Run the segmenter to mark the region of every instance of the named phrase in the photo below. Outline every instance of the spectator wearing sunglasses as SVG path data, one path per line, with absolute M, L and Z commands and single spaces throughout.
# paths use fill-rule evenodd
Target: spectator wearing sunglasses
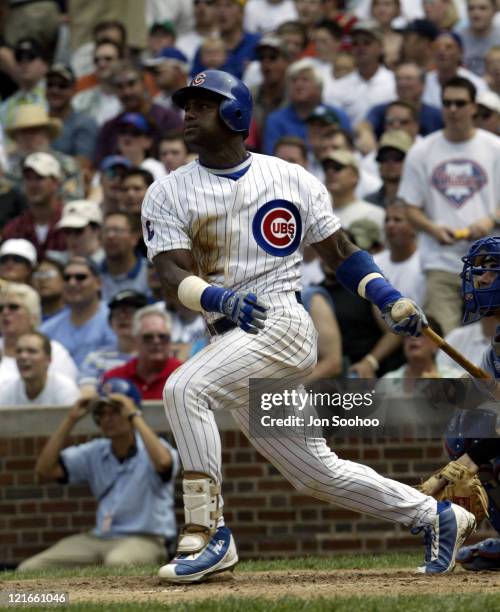
M 51 338 L 57 340 L 63 344 L 79 367 L 89 353 L 103 347 L 116 344 L 116 338 L 108 323 L 108 309 L 106 304 L 100 299 L 101 283 L 98 266 L 89 258 L 74 256 L 65 264 L 63 277 L 64 283 L 63 294 L 67 308 L 41 325 L 40 330 Z
M 391 130 L 383 134 L 379 144 L 376 159 L 378 163 L 380 176 L 383 183 L 381 187 L 375 192 L 365 197 L 366 201 L 384 208 L 396 197 L 401 177 L 404 160 L 413 143 L 412 139 L 408 133 L 402 130 Z
M 40 296 L 43 322 L 58 314 L 66 307 L 65 304 L 63 294 L 64 281 L 63 280 L 64 266 L 62 258 L 57 258 L 53 255 L 44 257 L 39 263 L 32 276 L 32 284 L 34 288 Z
M 14 48 L 14 55 L 15 61 L 13 77 L 19 87 L 17 91 L 6 99 L 0 106 L 0 124 L 4 126 L 12 123 L 18 106 L 22 104 L 32 104 L 46 106 L 45 88 L 44 79 L 48 69 L 48 64 L 44 57 L 41 47 L 34 39 L 28 38 L 21 38 L 16 44 Z
M 123 365 L 136 355 L 136 343 L 132 328 L 133 317 L 136 312 L 147 305 L 148 300 L 145 294 L 126 289 L 116 294 L 108 304 L 109 312 L 109 323 L 117 338 L 117 344 L 94 351 L 88 354 L 81 367 L 78 382 L 83 393 L 87 394 L 96 389 L 99 381 L 106 371 Z
M 125 379 L 135 384 L 139 389 L 143 400 L 162 400 L 163 389 L 168 377 L 183 363 L 171 355 L 171 323 L 170 316 L 153 305 L 142 308 L 135 313 L 132 325 L 132 329 L 137 349 L 137 356 L 124 365 L 108 371 L 103 375 L 103 381 L 116 377 Z
M 0 246 L 0 278 L 8 281 L 22 283 L 30 284 L 33 271 L 37 263 L 37 256 L 35 247 L 29 241 L 22 239 L 8 239 Z
M 28 285 L 17 283 L 8 283 L 0 292 L 0 349 L 2 356 L 0 363 L 0 383 L 17 378 L 18 372 L 15 359 L 17 342 L 21 335 L 35 331 L 40 324 L 41 318 L 40 298 L 36 291 Z M 63 345 L 55 340 L 51 340 L 51 361 L 48 372 L 58 372 L 67 376 L 75 382 L 77 375 L 77 369 L 73 360 Z
M 143 115 L 139 113 L 125 113 L 120 118 L 118 126 L 117 152 L 129 160 L 133 166 L 149 171 L 156 180 L 163 177 L 166 173 L 164 168 L 160 161 L 151 156 L 153 141 L 154 128 L 150 121 Z
M 475 127 L 486 130 L 496 135 L 500 135 L 500 97 L 495 93 L 491 91 L 487 91 L 478 95 L 476 101 L 477 106 L 476 113 L 474 116 L 474 121 Z
M 114 70 L 112 80 L 125 113 L 141 113 L 156 129 L 152 135 L 155 146 L 159 137 L 162 133 L 173 129 L 180 129 L 182 120 L 179 114 L 152 102 L 147 92 L 141 68 L 129 62 L 120 62 Z M 99 132 L 96 146 L 95 161 L 98 166 L 106 156 L 116 153 L 118 136 L 123 113 L 103 124 Z
M 426 275 L 427 292 L 424 304 L 426 313 L 438 321 L 446 334 L 460 325 L 462 317 L 461 280 L 461 258 L 472 241 L 488 235 L 494 230 L 498 219 L 500 196 L 500 140 L 496 135 L 474 128 L 474 116 L 477 112 L 476 89 L 472 82 L 462 77 L 454 77 L 443 86 L 442 99 L 444 129 L 427 136 L 413 146 L 406 157 L 398 194 L 408 205 L 408 217 L 416 229 L 422 232 L 421 239 L 422 264 Z
M 62 130 L 58 137 L 52 142 L 52 147 L 56 150 L 67 155 L 75 157 L 82 167 L 89 168 L 93 157 L 95 142 L 97 135 L 97 125 L 94 120 L 83 113 L 74 111 L 71 104 L 75 91 L 75 76 L 70 67 L 63 64 L 53 64 L 47 73 L 46 86 L 46 93 L 50 116 L 59 119 L 62 123 Z
M 104 260 L 105 254 L 101 242 L 101 228 L 103 221 L 103 217 L 101 209 L 97 203 L 90 200 L 79 200 L 68 203 L 64 206 L 61 219 L 57 224 L 57 228 L 61 229 L 65 237 L 69 256 L 79 256 L 88 257 L 93 260 L 96 264 L 100 264 Z
M 20 336 L 16 344 L 16 363 L 18 371 L 18 376 L 10 381 L 3 385 L 0 400 L 0 405 L 5 406 L 70 406 L 77 400 L 80 394 L 76 383 L 65 375 L 55 372 L 49 372 L 51 360 L 51 343 L 49 338 L 37 331 L 32 331 Z
M 77 92 L 72 101 L 72 106 L 76 111 L 84 113 L 89 116 L 100 126 L 117 115 L 122 111 L 122 105 L 111 83 L 111 78 L 114 68 L 124 57 L 123 47 L 113 40 L 106 39 L 96 44 L 93 59 L 95 69 L 94 78 L 85 89 L 77 82 Z

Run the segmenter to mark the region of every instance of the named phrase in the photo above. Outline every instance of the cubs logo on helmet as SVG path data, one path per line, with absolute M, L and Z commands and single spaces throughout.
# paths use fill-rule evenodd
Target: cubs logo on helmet
M 254 218 L 252 225 L 252 229 L 253 235 L 258 245 L 265 251 L 273 256 L 284 257 L 289 255 L 297 249 L 300 243 L 302 232 L 302 222 L 298 208 L 292 203 L 285 200 L 273 200 L 261 207 Z

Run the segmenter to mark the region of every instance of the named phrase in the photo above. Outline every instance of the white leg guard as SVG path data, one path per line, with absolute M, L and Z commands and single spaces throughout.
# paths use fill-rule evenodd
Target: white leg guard
M 220 503 L 221 487 L 208 477 L 203 478 L 191 479 L 183 479 L 183 497 L 185 513 L 185 526 L 180 536 L 177 549 L 179 553 L 196 553 L 206 546 L 210 538 L 216 532 L 218 520 L 222 515 L 222 509 Z

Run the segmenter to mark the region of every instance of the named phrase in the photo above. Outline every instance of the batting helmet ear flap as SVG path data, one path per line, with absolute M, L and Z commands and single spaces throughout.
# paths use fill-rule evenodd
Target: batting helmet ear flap
M 236 99 L 223 99 L 219 108 L 219 113 L 221 118 L 231 131 L 238 132 L 247 132 L 249 128 L 251 117 L 251 106 L 241 104 L 240 100 Z

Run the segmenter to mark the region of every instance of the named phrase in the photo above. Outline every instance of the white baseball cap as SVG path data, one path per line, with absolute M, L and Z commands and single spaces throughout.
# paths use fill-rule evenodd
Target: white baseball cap
M 51 154 L 43 152 L 37 152 L 28 155 L 24 161 L 23 168 L 29 168 L 35 171 L 39 176 L 46 177 L 53 177 L 57 179 L 62 179 L 62 174 L 61 167 L 57 159 Z
M 7 255 L 16 255 L 22 257 L 28 261 L 33 268 L 37 265 L 37 253 L 35 248 L 32 243 L 24 239 L 8 239 L 0 246 L 0 258 Z
M 64 206 L 61 219 L 56 226 L 58 228 L 81 228 L 86 227 L 91 222 L 102 226 L 103 216 L 99 204 L 90 200 L 76 200 L 68 203 Z
M 476 104 L 484 107 L 494 112 L 500 113 L 500 98 L 497 94 L 492 91 L 483 91 L 477 95 L 475 100 Z

